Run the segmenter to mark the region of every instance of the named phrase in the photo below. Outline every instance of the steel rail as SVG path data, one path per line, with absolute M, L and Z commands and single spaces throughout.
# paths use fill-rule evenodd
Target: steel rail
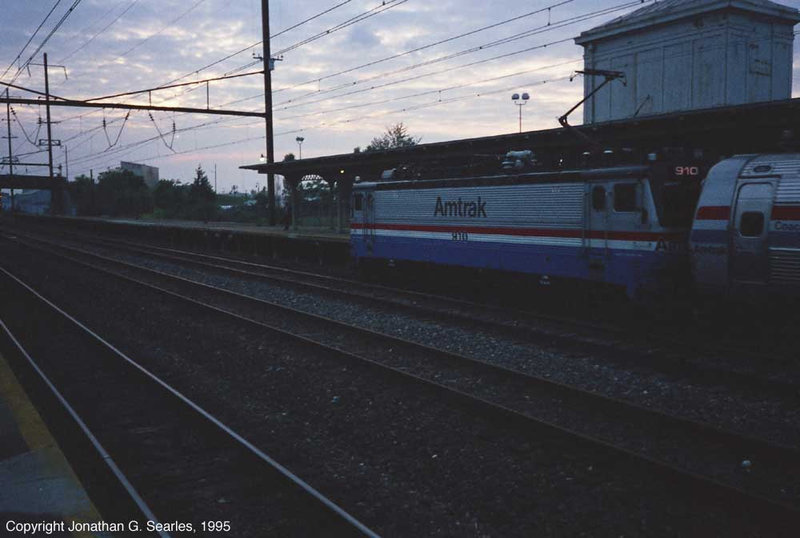
M 40 294 L 30 286 L 1 266 L 0 271 L 24 288 L 32 295 L 108 349 L 121 359 L 153 381 L 249 451 L 328 509 L 363 534 L 372 538 L 380 536 L 358 520 L 277 461 L 179 391 L 131 358 L 55 304 Z
M 783 515 L 789 514 L 794 519 L 800 519 L 800 510 L 794 506 L 681 467 L 556 423 L 548 420 L 537 418 L 508 407 L 439 383 L 401 369 L 396 368 L 356 353 L 323 343 L 304 335 L 297 334 L 219 307 L 153 284 L 81 261 L 64 254 L 48 252 L 80 265 L 125 281 L 150 289 L 179 300 L 285 336 L 333 353 L 405 379 L 441 390 L 461 401 L 522 423 L 534 423 L 593 444 L 622 453 L 639 461 L 643 461 L 672 476 L 678 476 L 695 484 L 705 486 L 752 503 L 762 510 Z M 82 254 L 145 271 L 155 273 L 178 280 L 186 279 L 84 251 Z M 632 408 L 640 407 L 563 384 L 562 388 Z M 645 411 L 674 420 L 713 430 L 713 427 L 647 409 L 641 408 Z M 455 354 L 458 359 L 464 359 L 521 376 L 528 375 Z M 719 429 L 718 433 L 756 442 L 763 442 Z M 530 375 L 531 380 L 557 386 L 562 384 Z M 262 301 L 223 289 L 227 293 L 238 295 L 254 301 Z M 774 446 L 779 450 L 797 450 L 792 447 Z M 211 288 L 209 285 L 188 281 L 194 285 Z M 408 342 L 421 348 L 427 348 L 424 344 Z M 442 349 L 428 348 L 441 354 Z M 79 250 L 72 247 L 63 247 L 69 250 Z
M 12 344 L 18 353 L 23 357 L 71 418 L 72 418 L 113 474 L 119 481 L 122 487 L 126 491 L 145 517 L 149 520 L 157 523 L 159 520 L 130 481 L 82 418 L 31 356 L 1 318 L 0 321 L 0 328 Z M 7 276 L 26 287 L 26 285 L 2 267 L 0 267 L 0 271 L 4 272 Z M 163 538 L 167 538 L 171 535 L 163 530 L 157 533 Z
M 652 358 L 655 343 L 663 347 L 657 350 L 666 360 L 674 359 L 673 354 L 680 352 L 696 354 L 698 347 L 705 347 L 705 352 L 716 354 L 724 353 L 749 360 L 756 364 L 763 362 L 762 356 L 740 348 L 726 348 L 716 345 L 712 347 L 696 342 L 686 343 L 666 333 L 662 337 L 649 331 L 647 341 L 633 338 L 630 330 L 611 325 L 476 303 L 451 297 L 395 288 L 338 277 L 194 252 L 155 246 L 145 246 L 127 241 L 84 236 L 73 232 L 84 240 L 126 249 L 151 257 L 180 261 L 207 267 L 326 292 L 348 298 L 355 297 L 384 304 L 388 301 L 398 306 L 412 311 L 435 315 L 441 319 L 458 319 L 471 323 L 479 323 L 490 326 L 527 341 L 532 341 L 534 336 L 558 341 L 572 347 L 582 343 L 611 350 L 618 357 L 631 355 L 635 359 L 641 358 L 643 352 L 627 348 L 626 343 L 633 339 L 635 345 L 647 344 L 647 358 Z M 761 379 L 754 373 L 711 367 L 678 356 L 682 369 L 690 368 L 705 376 L 727 377 L 750 386 L 762 385 L 773 391 L 781 391 L 792 397 L 800 393 L 799 385 L 772 379 Z M 577 339 L 574 333 L 567 334 L 532 325 L 534 320 L 582 330 L 595 332 L 595 339 Z M 331 282 L 331 286 L 254 271 L 252 269 L 310 278 Z M 494 315 L 480 315 L 464 312 L 461 308 L 494 313 Z M 360 287 L 362 291 L 349 291 L 341 285 Z M 776 357 L 772 355 L 769 361 L 788 360 L 792 357 Z M 437 303 L 436 307 L 420 304 L 419 300 Z M 404 300 L 388 297 L 382 293 L 408 298 Z M 607 339 L 600 341 L 596 340 L 597 332 Z M 607 340 L 609 334 L 621 340 Z M 532 323 L 518 323 L 519 318 Z M 362 290 L 375 290 L 375 294 Z M 445 308 L 442 304 L 452 305 Z

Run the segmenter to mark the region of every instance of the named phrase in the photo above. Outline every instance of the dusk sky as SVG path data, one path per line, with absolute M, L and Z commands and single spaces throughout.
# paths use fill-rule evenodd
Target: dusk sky
M 319 0 L 307 1 L 271 0 L 271 50 L 282 57 L 273 73 L 275 160 L 299 151 L 296 137 L 303 136 L 303 158 L 345 153 L 366 145 L 389 126 L 403 121 L 411 134 L 429 142 L 517 132 L 519 111 L 510 98 L 513 92 L 529 92 L 532 98 L 523 109 L 524 130 L 558 127 L 556 118 L 582 98 L 582 79 L 569 80 L 570 74 L 582 67 L 582 49 L 571 40 L 579 33 L 651 2 L 603 0 L 486 1 L 468 0 Z M 83 99 L 261 69 L 253 54 L 261 54 L 261 0 L 2 0 L 0 55 L 0 80 L 43 92 L 42 52 L 48 53 L 52 93 L 64 98 Z M 135 112 L 100 110 L 54 107 L 53 137 L 64 141 L 69 151 L 69 177 L 115 168 L 122 159 L 158 167 L 162 178 L 190 181 L 199 163 L 213 181 L 216 164 L 219 192 L 226 192 L 235 184 L 240 190 L 263 186 L 264 177 L 237 167 L 258 162 L 265 149 L 264 120 L 207 115 Z M 259 75 L 210 83 L 210 108 L 263 111 L 263 78 Z M 37 120 L 45 117 L 44 107 L 14 105 L 13 149 L 23 162 L 47 162 L 31 141 L 47 136 Z M 152 103 L 160 105 L 206 107 L 206 85 L 152 93 Z M 795 39 L 794 97 L 800 95 L 800 47 Z M 147 96 L 114 98 L 116 102 L 147 103 Z M 782 0 L 781 4 L 800 8 L 800 0 Z M 65 162 L 64 150 L 55 151 L 56 163 Z M 33 96 L 12 88 L 11 96 Z M 32 57 L 30 70 L 17 68 Z M 575 112 L 572 121 L 580 124 L 581 112 Z M 5 139 L 0 154 L 8 153 Z

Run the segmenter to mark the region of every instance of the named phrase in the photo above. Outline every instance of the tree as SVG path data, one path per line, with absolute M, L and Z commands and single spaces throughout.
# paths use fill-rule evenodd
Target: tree
M 372 151 L 392 149 L 414 146 L 421 140 L 421 137 L 414 137 L 409 135 L 406 128 L 402 122 L 390 127 L 387 127 L 385 132 L 382 136 L 373 138 L 369 145 L 365 149 L 365 151 Z
M 99 213 L 115 216 L 132 216 L 137 217 L 152 210 L 152 196 L 143 179 L 127 170 L 116 169 L 107 171 L 99 174 L 96 195 L 97 207 Z
M 216 212 L 216 195 L 205 172 L 200 165 L 198 165 L 193 182 L 190 187 L 188 196 L 191 214 L 190 218 L 198 218 L 206 222 L 212 219 Z
M 267 215 L 268 206 L 268 196 L 266 188 L 261 188 L 254 196 L 256 203 L 256 208 L 259 214 Z
M 73 182 L 68 183 L 68 191 L 71 199 L 75 207 L 77 214 L 83 216 L 96 214 L 95 201 L 95 186 L 92 180 L 87 175 L 78 175 Z
M 179 180 L 168 180 L 164 179 L 159 181 L 153 192 L 154 205 L 160 214 L 167 218 L 182 218 L 186 215 L 189 197 L 188 193 L 190 186 L 181 184 Z

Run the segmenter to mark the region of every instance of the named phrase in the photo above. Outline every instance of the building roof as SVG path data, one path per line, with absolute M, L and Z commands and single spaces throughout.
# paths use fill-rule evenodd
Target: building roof
M 658 0 L 639 9 L 584 32 L 576 39 L 576 43 L 583 44 L 605 38 L 635 30 L 724 9 L 734 9 L 773 17 L 784 20 L 788 23 L 795 24 L 800 21 L 800 13 L 797 9 L 766 0 Z
M 800 101 L 795 99 L 680 112 L 577 126 L 573 129 L 593 138 L 604 148 L 633 148 L 645 153 L 665 147 L 686 147 L 727 155 L 745 153 L 781 151 L 782 145 L 793 144 L 793 150 L 800 146 Z M 299 178 L 306 175 L 319 175 L 329 180 L 349 176 L 379 178 L 382 170 L 406 164 L 418 165 L 422 169 L 444 168 L 467 163 L 492 165 L 496 170 L 503 155 L 510 150 L 533 149 L 539 158 L 558 158 L 579 155 L 589 148 L 585 139 L 563 128 L 552 129 L 423 144 L 398 149 L 334 155 L 268 164 L 264 163 L 239 166 L 244 169 Z

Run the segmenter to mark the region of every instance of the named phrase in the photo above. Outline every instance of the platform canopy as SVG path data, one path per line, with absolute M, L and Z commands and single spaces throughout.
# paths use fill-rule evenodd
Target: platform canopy
M 686 151 L 700 153 L 712 158 L 742 153 L 787 151 L 800 149 L 800 98 L 738 106 L 722 107 L 577 126 L 573 130 L 562 128 L 424 144 L 393 150 L 342 154 L 268 164 L 264 163 L 245 165 L 240 168 L 264 174 L 270 172 L 290 177 L 317 175 L 333 181 L 340 177 L 378 180 L 384 170 L 403 167 L 420 177 L 463 175 L 475 170 L 498 169 L 503 156 L 509 151 L 533 149 L 540 161 L 556 165 L 560 162 L 567 164 L 590 153 L 597 155 L 627 149 L 639 155 L 668 148 L 680 148 Z

